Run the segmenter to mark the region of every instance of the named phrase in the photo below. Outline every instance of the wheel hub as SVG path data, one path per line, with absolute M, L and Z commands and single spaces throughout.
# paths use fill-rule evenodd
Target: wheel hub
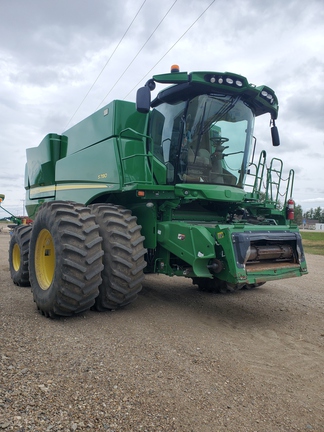
M 53 239 L 51 233 L 46 229 L 41 230 L 37 239 L 35 250 L 35 265 L 36 275 L 39 285 L 43 290 L 48 290 L 53 280 L 55 269 L 55 249 Z
M 19 245 L 16 243 L 15 242 L 12 252 L 12 263 L 13 267 L 16 272 L 19 270 L 20 266 L 21 257 Z

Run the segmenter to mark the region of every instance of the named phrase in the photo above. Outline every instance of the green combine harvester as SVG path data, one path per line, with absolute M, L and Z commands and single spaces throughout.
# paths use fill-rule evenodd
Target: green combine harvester
M 294 174 L 292 169 L 284 182 L 282 161 L 276 158 L 267 163 L 265 151 L 261 151 L 258 162 L 254 162 L 256 140 L 253 135 L 254 118 L 269 112 L 273 146 L 279 146 L 279 136 L 275 123 L 278 113 L 278 102 L 274 91 L 268 87 L 251 85 L 243 76 L 226 72 L 179 72 L 179 67 L 173 66 L 170 73 L 153 76 L 137 93 L 136 103 L 115 100 L 60 135 L 52 133 L 46 136 L 38 147 L 27 149 L 25 181 L 27 214 L 34 222 L 16 227 L 10 243 L 9 260 L 12 279 L 16 285 L 31 285 L 34 299 L 39 310 L 47 317 L 69 316 L 92 308 L 99 311 L 115 309 L 134 301 L 142 287 L 145 274 L 162 274 L 189 278 L 202 290 L 221 292 L 257 287 L 269 281 L 300 276 L 307 273 L 307 269 L 300 234 L 294 221 L 294 204 L 292 197 Z M 150 96 L 157 83 L 168 84 L 152 101 Z
M 9 215 L 4 218 L 7 222 L 8 221 L 12 222 L 12 224 L 7 226 L 10 228 L 13 228 L 21 224 L 25 224 L 33 222 L 32 221 L 32 220 L 26 217 L 20 216 L 16 216 L 13 214 L 8 210 L 2 206 L 2 202 L 4 201 L 5 197 L 5 195 L 4 194 L 0 194 L 0 209 L 2 210 Z

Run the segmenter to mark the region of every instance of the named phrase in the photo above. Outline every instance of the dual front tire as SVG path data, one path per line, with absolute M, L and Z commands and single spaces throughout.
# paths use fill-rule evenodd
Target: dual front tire
M 144 257 L 146 250 L 143 246 L 144 237 L 141 234 L 141 226 L 137 224 L 137 218 L 132 215 L 131 211 L 119 205 L 107 204 L 95 204 L 90 206 L 91 212 L 95 215 L 96 221 L 99 226 L 99 233 L 103 240 L 102 246 L 104 252 L 103 261 L 104 267 L 102 273 L 102 283 L 99 287 L 99 294 L 95 301 L 94 309 L 99 311 L 108 310 L 113 310 L 119 307 L 124 306 L 134 301 L 142 288 L 142 284 L 144 277 L 143 269 L 145 268 L 146 264 Z
M 30 280 L 34 300 L 40 312 L 49 317 L 62 316 L 70 316 L 87 310 L 93 305 L 98 294 L 98 287 L 101 283 L 102 259 L 103 252 L 101 246 L 102 239 L 99 235 L 98 227 L 93 216 L 88 208 L 78 204 L 56 201 L 43 204 L 39 210 L 33 226 L 30 242 L 29 268 Z

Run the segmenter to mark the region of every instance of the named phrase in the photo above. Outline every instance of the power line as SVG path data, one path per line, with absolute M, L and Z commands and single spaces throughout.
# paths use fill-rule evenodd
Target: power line
M 110 56 L 106 62 L 104 66 L 93 83 L 88 91 L 71 117 L 67 124 L 65 128 L 66 129 L 80 108 L 91 91 L 106 67 L 117 50 L 128 32 L 138 15 L 146 2 L 146 0 L 144 0 L 142 4 L 135 15 L 125 32 Z
M 150 73 L 163 59 L 176 45 L 189 31 L 196 23 L 206 12 L 212 5 L 216 0 L 213 0 L 206 8 L 198 17 L 188 28 L 180 37 L 166 52 L 159 60 L 144 76 L 126 95 L 124 98 L 124 100 L 126 99 L 128 95 L 144 81 L 145 77 L 150 74 Z
M 100 103 L 97 108 L 98 109 L 103 103 L 107 97 L 115 87 L 124 75 L 129 68 L 133 63 L 140 53 L 144 48 L 149 41 L 160 26 L 176 3 L 178 1 L 176 0 L 174 2 L 160 21 L 146 41 L 128 65 L 124 71 L 119 77 L 104 98 Z
M 124 39 L 129 30 L 145 4 L 147 0 L 144 0 L 142 4 L 136 13 L 130 24 L 107 61 L 95 80 L 66 125 L 65 130 L 78 111 L 93 88 L 103 72 L 106 67 Z M 180 37 L 166 52 L 159 60 L 146 74 L 127 94 L 124 98 L 125 99 L 145 78 L 163 59 L 177 44 L 189 31 L 196 23 L 206 12 L 212 5 L 216 0 L 213 0 L 198 17 L 187 29 Z M 98 109 L 107 97 L 123 76 L 141 52 L 157 30 L 171 10 L 174 6 L 177 0 L 174 1 L 174 2 L 146 41 L 129 64 L 122 74 L 110 90 L 102 101 L 97 108 Z

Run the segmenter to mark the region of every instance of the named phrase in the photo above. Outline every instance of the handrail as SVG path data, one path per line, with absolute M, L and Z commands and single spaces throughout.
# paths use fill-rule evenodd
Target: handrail
M 125 178 L 126 177 L 125 172 L 124 161 L 134 158 L 138 157 L 142 157 L 147 158 L 150 162 L 150 174 L 151 172 L 150 184 L 154 185 L 153 178 L 154 180 L 153 165 L 153 155 L 151 151 L 146 152 L 148 153 L 136 153 L 126 156 L 120 156 L 120 160 L 122 161 L 122 187 L 134 183 L 147 184 L 147 181 L 136 180 L 132 181 L 126 181 Z M 122 135 L 126 134 L 126 132 L 130 132 L 136 136 L 134 137 L 130 136 L 130 138 L 139 140 L 148 139 L 152 143 L 152 138 L 148 135 L 143 134 L 131 128 L 128 128 L 121 130 L 118 136 L 119 145 L 118 148 L 120 154 L 121 149 L 120 142 L 121 144 Z
M 250 177 L 254 178 L 253 185 L 246 182 L 244 186 L 252 188 L 252 197 L 263 195 L 263 199 L 264 203 L 269 203 L 273 204 L 277 207 L 281 206 L 286 207 L 288 199 L 292 197 L 293 191 L 294 175 L 294 171 L 292 168 L 289 172 L 287 179 L 283 179 L 282 175 L 283 167 L 283 163 L 281 159 L 276 158 L 272 158 L 269 168 L 266 165 L 266 152 L 263 150 L 260 155 L 258 164 L 251 164 L 250 166 L 255 168 L 255 173 L 249 173 Z M 283 182 L 287 182 L 285 189 L 282 194 Z M 283 197 L 283 204 L 280 203 L 280 197 Z
M 254 163 L 250 164 L 249 171 L 248 175 L 254 179 L 253 184 L 248 184 L 250 183 L 245 182 L 244 187 L 250 187 L 252 190 L 252 194 L 254 195 L 261 192 L 261 189 L 263 184 L 265 165 L 266 167 L 266 152 L 264 149 L 260 154 L 258 163 L 256 164 Z M 255 169 L 254 173 L 251 172 L 251 167 Z
M 282 174 L 283 164 L 282 160 L 274 157 L 271 161 L 270 166 L 267 171 L 266 194 L 266 201 L 269 201 L 275 204 L 279 203 L 278 202 L 281 184 L 282 178 Z M 277 161 L 279 164 L 279 168 L 274 167 L 274 165 Z

